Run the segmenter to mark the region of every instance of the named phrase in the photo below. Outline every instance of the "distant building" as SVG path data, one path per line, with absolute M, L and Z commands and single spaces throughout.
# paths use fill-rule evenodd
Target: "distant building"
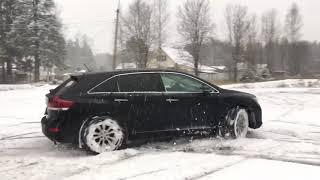
M 137 64 L 135 62 L 131 62 L 129 63 L 121 63 L 116 66 L 116 70 L 127 69 L 136 69 L 137 68 Z
M 176 70 L 189 73 L 192 74 L 194 73 L 194 66 L 193 57 L 186 51 L 178 49 L 165 47 L 156 50 L 149 59 L 148 63 L 147 64 L 147 68 L 170 69 Z M 212 66 L 202 65 L 200 62 L 198 66 L 199 72 L 199 76 L 209 81 L 224 81 L 229 79 L 229 75 L 226 67 L 224 66 Z
M 164 69 L 181 71 L 187 73 L 194 74 L 194 66 L 193 57 L 186 51 L 178 49 L 165 47 L 166 48 L 160 48 L 152 52 L 147 63 L 147 69 Z M 199 72 L 199 76 L 204 79 L 210 81 L 224 81 L 229 80 L 229 75 L 228 70 L 226 66 L 212 66 L 202 65 L 200 62 L 198 66 Z M 134 62 L 129 62 L 125 63 L 121 63 L 116 66 L 116 70 L 127 69 L 135 69 L 139 66 Z

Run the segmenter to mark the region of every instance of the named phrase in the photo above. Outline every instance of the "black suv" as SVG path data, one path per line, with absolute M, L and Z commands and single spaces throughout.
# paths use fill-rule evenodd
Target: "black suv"
M 133 70 L 129 71 L 121 71 L 97 73 L 91 73 L 73 76 L 55 89 L 51 90 L 47 96 L 47 107 L 45 115 L 41 121 L 43 133 L 49 138 L 56 142 L 75 143 L 95 153 L 116 150 L 126 145 L 127 141 L 142 136 L 160 134 L 164 135 L 169 133 L 199 131 L 206 130 L 222 136 L 226 136 L 234 138 L 245 137 L 249 127 L 255 129 L 262 125 L 261 114 L 261 109 L 255 96 L 250 94 L 223 89 L 192 75 L 175 71 L 157 70 Z

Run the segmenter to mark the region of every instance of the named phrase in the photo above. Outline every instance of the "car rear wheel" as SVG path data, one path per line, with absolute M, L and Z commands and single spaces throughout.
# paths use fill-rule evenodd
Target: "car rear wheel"
M 223 122 L 220 124 L 219 129 L 219 135 L 223 137 L 230 138 L 235 138 L 233 139 L 241 138 L 245 138 L 248 132 L 249 126 L 249 117 L 247 112 L 245 108 L 236 107 L 238 108 L 234 108 L 228 111 L 227 115 L 224 118 Z
M 88 150 L 92 152 L 97 154 L 105 152 L 117 150 L 122 147 L 123 144 L 125 144 L 125 134 L 126 134 L 124 130 L 118 123 L 118 122 L 108 117 L 96 117 L 89 123 L 84 127 L 84 133 L 82 133 L 82 139 L 84 144 Z

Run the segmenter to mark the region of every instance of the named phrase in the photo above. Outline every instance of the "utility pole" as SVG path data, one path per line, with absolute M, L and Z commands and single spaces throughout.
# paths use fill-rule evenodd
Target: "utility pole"
M 34 27 L 33 29 L 34 37 L 36 37 L 35 43 L 34 60 L 34 81 L 37 82 L 40 80 L 40 66 L 41 62 L 39 53 L 40 53 L 39 49 L 40 45 L 39 38 L 38 40 L 39 32 L 38 26 L 39 10 L 39 0 L 33 0 L 33 19 Z
M 120 0 L 118 2 L 118 7 L 116 12 L 116 16 L 115 31 L 114 44 L 113 59 L 113 70 L 117 69 L 116 68 L 117 54 L 117 45 L 118 35 L 119 21 L 120 5 Z

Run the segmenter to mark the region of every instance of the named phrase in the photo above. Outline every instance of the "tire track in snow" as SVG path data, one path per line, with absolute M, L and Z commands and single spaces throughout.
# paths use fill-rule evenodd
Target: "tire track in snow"
M 21 137 L 22 136 L 34 134 L 39 133 L 41 132 L 29 132 L 31 133 L 26 133 L 9 136 L 3 137 L 0 139 L 0 141 L 5 140 L 12 138 Z
M 24 137 L 17 137 L 13 138 L 3 139 L 3 141 L 19 140 L 26 139 L 42 138 L 45 138 L 45 136 L 41 135 L 43 136 L 38 136 Z
M 184 179 L 189 180 L 196 180 L 209 175 L 213 174 L 217 172 L 233 166 L 241 163 L 249 159 L 250 158 L 244 158 L 242 159 L 232 163 L 230 163 L 221 167 L 213 169 L 209 171 L 207 171 L 195 176 L 187 178 Z
M 113 161 L 104 163 L 98 164 L 93 168 L 85 167 L 74 171 L 68 174 L 70 175 L 66 176 L 69 178 L 75 175 L 77 175 L 85 173 L 91 170 L 99 169 L 100 168 L 106 166 L 110 166 L 115 165 L 119 163 L 123 163 L 124 162 L 132 159 L 139 156 L 144 155 L 143 153 L 139 153 L 132 155 L 124 154 L 124 156 L 118 159 L 114 160 Z
M 269 122 L 274 122 L 285 123 L 299 125 L 308 126 L 313 127 L 320 128 L 320 125 L 312 124 L 306 124 L 299 122 L 293 122 L 281 120 L 269 120 Z
M 141 173 L 134 175 L 130 176 L 130 177 L 121 178 L 118 180 L 126 180 L 139 177 L 141 176 L 148 175 L 156 173 L 167 170 L 168 169 L 158 169 L 160 170 L 155 170 Z
M 15 170 L 22 168 L 24 168 L 39 164 L 39 162 L 34 162 L 30 163 L 27 164 L 23 165 L 22 165 L 7 169 L 3 170 L 0 171 L 0 173 L 6 172 L 6 173 L 10 171 Z

